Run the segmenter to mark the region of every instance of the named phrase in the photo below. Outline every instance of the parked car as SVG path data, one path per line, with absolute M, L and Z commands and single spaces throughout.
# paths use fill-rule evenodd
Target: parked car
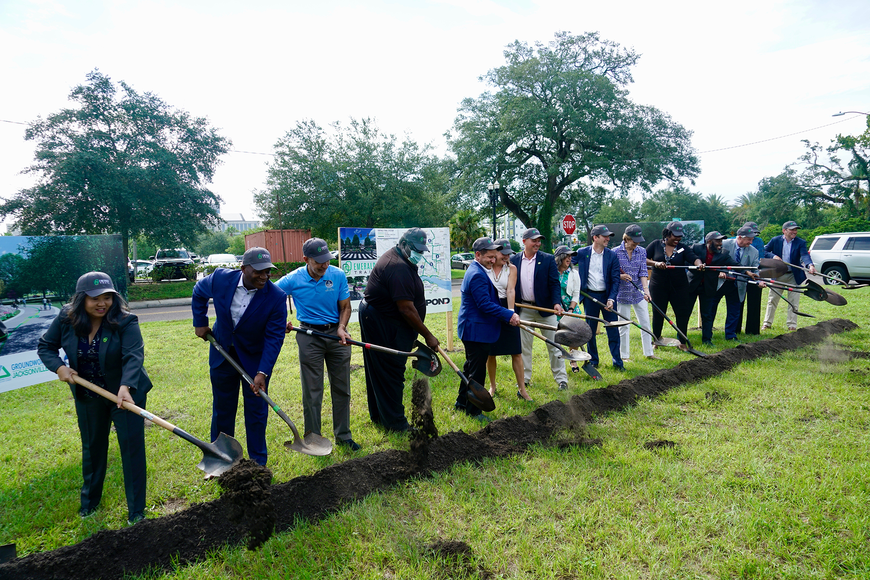
M 204 265 L 221 267 L 233 269 L 239 268 L 240 262 L 234 254 L 212 254 L 205 260 Z
M 810 248 L 810 255 L 817 270 L 823 274 L 845 283 L 853 279 L 870 279 L 870 232 L 846 233 L 824 234 L 815 238 Z M 826 279 L 826 283 L 831 284 L 836 283 Z
M 145 260 L 137 260 L 131 264 L 135 267 L 136 277 L 147 277 L 150 273 L 153 268 L 153 262 Z
M 183 278 L 184 279 L 194 279 L 188 277 L 182 269 L 186 266 L 193 266 L 194 262 L 187 250 L 183 248 L 178 248 L 174 249 L 161 249 L 157 251 L 156 255 L 150 258 L 154 261 L 154 268 L 158 268 L 166 266 L 175 266 L 168 278 L 175 279 Z
M 451 269 L 458 269 L 467 270 L 470 265 L 474 260 L 474 253 L 461 253 L 459 254 L 454 254 L 451 258 Z

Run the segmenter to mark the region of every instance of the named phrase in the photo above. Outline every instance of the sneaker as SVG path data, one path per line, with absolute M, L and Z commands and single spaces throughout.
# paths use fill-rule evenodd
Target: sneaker
M 767 323 L 764 323 L 761 328 L 763 330 L 768 330 L 772 328 L 772 325 Z
M 568 389 L 568 383 L 564 381 L 562 381 L 561 383 L 560 381 L 558 388 L 563 391 Z
M 338 445 L 348 448 L 351 451 L 358 451 L 362 448 L 360 445 L 351 439 L 344 440 L 337 440 Z
M 662 360 L 662 358 L 655 355 L 652 355 L 645 357 L 650 360 Z
M 797 329 L 797 327 L 795 326 L 788 326 L 788 331 L 796 331 Z
M 146 519 L 143 512 L 137 512 L 129 517 L 127 522 L 128 526 L 132 526 Z

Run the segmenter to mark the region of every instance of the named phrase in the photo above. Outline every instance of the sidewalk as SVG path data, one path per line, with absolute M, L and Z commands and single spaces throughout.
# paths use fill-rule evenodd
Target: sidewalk
M 129 302 L 128 305 L 131 310 L 148 308 L 152 308 L 172 306 L 178 306 L 191 305 L 192 299 L 190 298 L 175 298 L 177 299 L 152 300 Z

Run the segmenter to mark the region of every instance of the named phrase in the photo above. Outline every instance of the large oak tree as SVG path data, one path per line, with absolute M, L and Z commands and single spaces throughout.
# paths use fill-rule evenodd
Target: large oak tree
M 560 31 L 549 44 L 514 42 L 504 50 L 506 65 L 491 70 L 480 78 L 495 89 L 463 101 L 448 138 L 461 172 L 457 184 L 469 197 L 485 194 L 488 184 L 496 179 L 502 186 L 499 201 L 528 227 L 537 227 L 546 233 L 552 229 L 556 201 L 575 183 L 584 180 L 589 186 L 602 185 L 621 191 L 636 187 L 649 191 L 661 181 L 676 183 L 698 175 L 698 161 L 689 142 L 691 133 L 655 107 L 636 104 L 629 99 L 626 87 L 632 81 L 631 70 L 639 55 L 593 33 L 576 36 Z
M 175 110 L 151 93 L 140 94 L 122 81 L 117 88 L 110 78 L 95 70 L 87 75 L 87 83 L 73 88 L 69 98 L 78 105 L 38 119 L 29 125 L 25 139 L 37 141 L 35 163 L 25 171 L 37 176 L 37 185 L 20 191 L 0 205 L 0 215 L 11 216 L 24 235 L 57 234 L 121 234 L 126 256 L 130 237 L 146 233 L 150 239 L 170 245 L 191 244 L 199 234 L 218 222 L 220 198 L 206 187 L 211 181 L 220 156 L 232 145 L 202 118 L 194 117 L 185 111 Z

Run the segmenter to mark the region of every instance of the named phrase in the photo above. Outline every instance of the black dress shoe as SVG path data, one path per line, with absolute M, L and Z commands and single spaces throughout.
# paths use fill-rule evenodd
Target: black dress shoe
M 360 445 L 351 439 L 344 440 L 338 440 L 337 443 L 342 446 L 347 448 L 351 451 L 358 451 L 362 448 Z
M 713 347 L 714 347 L 714 344 L 711 342 L 713 341 L 706 340 L 701 342 L 704 346 Z
M 726 338 L 726 342 L 731 342 L 737 344 L 738 344 L 741 342 L 737 337 L 734 337 L 730 338 Z

